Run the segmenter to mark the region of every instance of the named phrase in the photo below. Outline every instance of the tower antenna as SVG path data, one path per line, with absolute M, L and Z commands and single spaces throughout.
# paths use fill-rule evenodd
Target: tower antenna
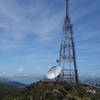
M 58 78 L 62 80 L 65 80 L 71 82 L 79 83 L 78 74 L 77 66 L 76 61 L 76 55 L 74 42 L 73 33 L 73 29 L 72 29 L 73 27 L 70 21 L 69 12 L 69 0 L 66 0 L 66 16 L 64 21 L 63 32 L 61 40 L 60 51 L 58 63 L 58 65 L 60 65 L 62 69 L 61 73 Z

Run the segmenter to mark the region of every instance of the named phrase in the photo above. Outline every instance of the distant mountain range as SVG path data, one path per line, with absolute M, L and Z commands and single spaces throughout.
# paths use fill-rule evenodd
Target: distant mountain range
M 39 77 L 41 76 L 13 76 L 9 77 L 5 77 L 8 79 L 12 81 L 21 82 L 19 83 L 29 84 L 34 83 L 40 80 L 43 80 L 44 77 L 43 76 Z
M 92 85 L 100 84 L 100 78 L 98 77 L 86 77 L 88 78 L 84 78 L 82 79 L 81 77 L 80 82 Z
M 27 85 L 24 84 L 19 82 L 9 80 L 9 79 L 4 78 L 0 77 L 0 83 L 8 86 L 19 88 L 22 88 Z
M 27 84 L 36 83 L 37 81 L 46 79 L 46 77 L 42 75 L 31 75 L 33 76 L 29 75 L 31 76 L 25 75 L 14 75 L 12 76 L 4 76 L 2 77 L 4 78 L 0 77 L 0 82 L 3 83 L 12 83 L 12 82 L 16 84 L 17 83 L 22 83 Z
M 46 76 L 45 75 L 37 74 L 30 75 L 26 73 L 16 73 L 18 74 L 9 75 L 5 75 L 1 76 L 3 77 L 3 80 L 1 78 L 1 81 L 7 81 L 11 80 L 10 81 L 18 82 L 26 84 L 29 84 L 37 82 L 37 81 L 46 79 Z
M 6 76 L 4 78 L 0 77 L 0 83 L 5 83 L 12 86 L 17 86 L 15 87 L 22 86 L 20 87 L 24 86 L 24 84 L 27 84 L 35 83 L 40 80 L 45 80 L 46 78 L 46 76 L 40 75 L 30 75 L 30 76 L 23 74 L 19 74 L 21 75 Z M 100 78 L 96 77 L 90 77 L 80 76 L 79 78 L 80 82 L 89 84 L 93 85 L 97 83 L 100 83 Z M 25 83 L 23 84 L 21 83 Z

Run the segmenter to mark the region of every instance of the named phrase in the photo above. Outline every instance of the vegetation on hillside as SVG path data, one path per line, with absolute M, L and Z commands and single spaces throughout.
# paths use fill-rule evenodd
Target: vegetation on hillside
M 100 93 L 95 93 L 89 92 L 89 89 L 91 88 L 87 87 L 86 87 L 82 85 L 70 84 L 66 82 L 62 81 L 55 81 L 57 82 L 49 81 L 39 81 L 39 82 L 32 84 L 24 88 L 22 92 L 18 92 L 20 93 L 16 95 L 7 95 L 1 100 L 12 100 L 12 98 L 15 99 L 13 98 L 17 98 L 17 100 L 30 100 L 30 97 L 33 100 L 100 100 Z
M 18 88 L 16 88 L 2 84 L 1 82 L 0 85 L 0 100 L 11 100 L 11 98 L 12 98 L 19 95 L 19 92 L 20 94 L 22 90 Z M 8 96 L 10 99 L 7 99 Z M 3 99 L 4 97 L 5 99 Z M 7 98 L 5 98 L 5 97 L 6 97 Z

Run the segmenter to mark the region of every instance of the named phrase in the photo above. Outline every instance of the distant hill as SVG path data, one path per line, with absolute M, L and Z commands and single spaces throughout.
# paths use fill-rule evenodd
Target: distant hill
M 37 76 L 39 75 L 35 76 L 37 75 L 32 76 L 28 76 L 20 75 L 13 75 L 15 76 L 11 76 L 5 77 L 8 79 L 12 81 L 18 82 L 26 84 L 29 84 L 34 83 L 40 80 L 43 80 L 44 78 L 44 76 L 39 76 L 41 75 Z
M 87 84 L 94 85 L 99 84 L 100 86 L 100 78 L 98 77 L 86 77 L 84 78 L 80 78 L 80 82 Z
M 8 79 L 1 77 L 0 78 L 0 83 L 5 83 L 10 82 Z
M 1 84 L 5 84 L 5 85 L 18 88 L 22 88 L 25 87 L 25 84 L 13 81 L 9 80 L 5 78 L 0 77 L 0 82 Z
M 20 94 L 21 90 L 22 89 L 12 87 L 4 84 L 0 83 L 0 100 L 7 100 L 2 98 L 6 97 L 8 95 L 12 95 L 12 97 L 18 95 L 19 92 Z

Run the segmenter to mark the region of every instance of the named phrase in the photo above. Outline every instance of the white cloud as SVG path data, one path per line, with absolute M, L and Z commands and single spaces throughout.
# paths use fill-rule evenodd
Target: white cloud
M 36 67 L 37 71 L 38 70 L 42 69 L 40 67 Z
M 93 77 L 97 74 L 94 73 L 90 73 L 89 76 Z
M 0 72 L 0 76 L 5 76 L 6 74 L 6 72 L 2 72 L 1 74 Z
M 20 72 L 18 73 L 23 72 L 24 69 L 23 68 L 19 68 L 17 72 Z

